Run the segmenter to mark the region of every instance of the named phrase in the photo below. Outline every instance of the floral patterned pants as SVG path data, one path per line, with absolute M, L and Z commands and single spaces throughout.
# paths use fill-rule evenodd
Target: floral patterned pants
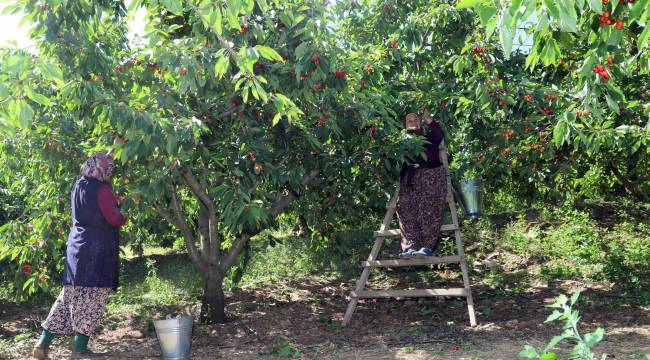
M 73 286 L 66 285 L 61 292 L 51 309 L 47 318 L 42 324 L 43 328 L 53 333 L 58 334 L 70 335 L 76 333 L 87 336 L 91 336 L 99 326 L 101 319 L 105 313 L 105 309 L 111 288 L 104 288 Z
M 447 191 L 446 172 L 442 165 L 435 168 L 424 168 L 416 170 L 412 180 L 412 186 L 408 186 L 406 181 L 400 182 L 399 195 L 397 205 L 397 212 L 401 234 L 401 245 L 403 252 L 411 247 L 426 247 L 432 250 L 436 248 L 440 234 L 441 223 Z

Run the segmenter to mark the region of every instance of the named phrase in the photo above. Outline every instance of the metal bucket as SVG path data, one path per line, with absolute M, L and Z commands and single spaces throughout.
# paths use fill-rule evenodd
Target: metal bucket
M 481 195 L 481 180 L 477 179 L 473 179 L 469 180 L 463 180 L 461 183 L 461 191 L 466 211 L 466 216 L 471 219 L 475 219 L 479 217 L 481 213 L 482 208 Z
M 162 320 L 154 320 L 154 325 L 161 349 L 163 359 L 178 360 L 187 358 L 190 354 L 191 338 L 193 320 L 193 316 L 180 315 L 175 318 L 169 318 Z

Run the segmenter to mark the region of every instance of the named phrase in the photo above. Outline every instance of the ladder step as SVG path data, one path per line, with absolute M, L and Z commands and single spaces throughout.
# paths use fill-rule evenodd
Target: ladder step
M 460 263 L 462 258 L 461 256 L 452 256 L 436 257 L 430 256 L 432 257 L 413 257 L 401 259 L 382 260 L 370 261 L 365 261 L 361 263 L 363 267 L 389 267 L 412 266 L 416 266 L 433 264 L 448 263 Z
M 425 289 L 403 290 L 375 290 L 353 291 L 351 293 L 351 298 L 379 298 L 402 297 L 424 297 L 447 296 L 458 296 L 467 297 L 467 290 L 464 288 L 449 288 L 447 289 Z
M 375 231 L 374 233 L 374 237 L 380 236 L 389 237 L 400 236 L 400 233 L 401 234 L 399 229 L 391 229 L 389 230 L 379 231 Z M 447 232 L 454 231 L 460 228 L 452 224 L 443 224 L 445 225 L 441 225 L 441 232 Z

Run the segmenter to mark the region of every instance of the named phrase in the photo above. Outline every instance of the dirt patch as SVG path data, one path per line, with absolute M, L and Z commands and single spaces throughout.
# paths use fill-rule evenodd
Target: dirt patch
M 474 288 L 479 327 L 469 327 L 466 302 L 456 299 L 434 299 L 404 300 L 386 299 L 361 301 L 349 327 L 341 328 L 340 323 L 347 304 L 346 296 L 352 284 L 334 280 L 307 278 L 293 284 L 230 292 L 228 310 L 232 320 L 226 324 L 212 325 L 194 325 L 192 359 L 271 359 L 291 357 L 310 359 L 474 359 L 518 359 L 517 355 L 526 344 L 541 346 L 562 332 L 560 323 L 542 324 L 551 311 L 543 306 L 552 302 L 555 296 L 570 286 L 532 288 L 516 297 L 498 297 L 486 288 Z M 586 289 L 578 308 L 582 312 L 582 333 L 601 327 L 606 329 L 605 340 L 596 347 L 597 354 L 607 353 L 610 359 L 643 359 L 642 354 L 650 353 L 650 308 L 616 303 L 618 294 L 602 289 Z M 92 339 L 91 349 L 104 353 L 106 359 L 135 359 L 160 358 L 160 352 L 150 320 L 136 317 L 113 316 L 104 319 L 102 331 Z M 39 320 L 46 316 L 48 309 L 2 304 L 0 339 L 10 346 L 0 351 L 0 358 L 27 358 L 34 340 L 15 342 L 7 340 L 37 327 Z M 69 338 L 54 341 L 50 358 L 59 359 L 69 357 Z M 190 312 L 195 316 L 199 306 L 182 309 L 168 307 L 159 309 L 159 313 Z M 560 351 L 565 354 L 572 345 L 563 344 Z

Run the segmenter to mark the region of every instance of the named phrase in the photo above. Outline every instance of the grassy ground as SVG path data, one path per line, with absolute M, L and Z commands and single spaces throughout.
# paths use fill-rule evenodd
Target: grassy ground
M 603 301 L 647 310 L 650 303 L 650 225 L 647 210 L 603 204 L 583 206 L 581 210 L 531 210 L 507 213 L 486 217 L 475 223 L 465 223 L 463 229 L 472 276 L 472 285 L 480 290 L 481 299 L 494 299 L 494 302 L 484 301 L 478 305 L 479 315 L 489 317 L 503 301 L 515 300 L 540 288 L 551 288 L 557 283 L 567 284 L 575 283 L 577 288 L 592 289 L 585 297 L 586 302 Z M 367 256 L 371 243 L 371 229 L 339 232 L 336 242 L 323 244 L 294 235 L 288 231 L 268 231 L 257 237 L 250 246 L 248 264 L 241 264 L 240 279 L 233 273 L 226 286 L 247 293 L 270 287 L 276 289 L 273 295 L 291 303 L 295 297 L 296 281 L 338 283 L 343 288 L 350 288 L 360 273 L 359 262 Z M 122 284 L 118 292 L 112 295 L 104 324 L 105 330 L 110 331 L 123 327 L 125 321 L 149 324 L 148 319 L 183 310 L 194 312 L 201 292 L 200 278 L 183 252 L 160 248 L 146 248 L 144 256 L 138 257 L 125 249 L 122 265 Z M 441 266 L 434 271 L 394 273 L 391 269 L 373 272 L 371 286 L 379 288 L 429 286 L 433 283 L 457 281 L 458 275 L 454 268 Z M 16 333 L 0 331 L 0 348 L 19 349 L 38 331 L 38 323 L 34 320 L 29 326 L 31 331 Z M 291 357 L 296 353 L 289 338 L 284 346 L 279 342 L 275 355 Z M 395 240 L 385 245 L 382 258 L 394 257 L 399 245 Z M 328 316 L 313 318 L 335 332 L 339 323 Z M 229 312 L 236 317 L 247 311 L 245 302 L 229 308 Z M 431 306 L 423 305 L 416 310 L 423 317 L 435 312 Z M 322 303 L 317 297 L 320 288 L 307 295 L 312 305 Z M 453 250 L 453 242 L 448 239 L 442 242 L 442 252 Z M 421 337 L 422 325 L 412 334 L 405 330 L 411 338 Z M 35 306 L 45 312 L 50 298 Z M 335 301 L 345 305 L 344 294 L 338 294 Z M 405 353 L 417 350 L 405 345 Z M 146 333 L 151 331 L 149 325 L 141 330 Z M 35 305 L 22 304 L 29 309 Z M 59 290 L 53 288 L 52 296 Z

